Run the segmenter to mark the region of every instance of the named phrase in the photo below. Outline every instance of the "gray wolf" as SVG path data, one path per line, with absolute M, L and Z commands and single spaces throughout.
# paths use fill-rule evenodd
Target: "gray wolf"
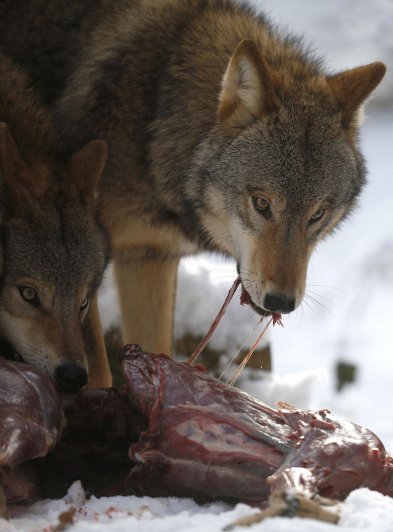
M 44 370 L 52 376 L 63 391 L 72 392 L 89 382 L 89 386 L 109 386 L 111 379 L 100 327 L 96 301 L 96 292 L 109 256 L 109 246 L 106 232 L 97 222 L 94 193 L 104 165 L 107 151 L 106 144 L 101 141 L 92 141 L 63 162 L 57 155 L 58 149 L 55 130 L 49 114 L 41 105 L 23 72 L 14 66 L 7 57 L 0 56 L 0 130 L 1 246 L 0 335 L 21 359 Z
M 66 65 L 66 79 L 57 79 L 58 95 L 54 98 L 50 79 L 40 80 L 45 96 L 52 101 L 67 156 L 93 138 L 102 138 L 109 143 L 109 159 L 99 184 L 98 212 L 110 236 L 122 311 L 124 341 L 141 343 L 147 351 L 171 353 L 173 309 L 178 262 L 183 255 L 206 250 L 232 257 L 236 261 L 244 289 L 257 313 L 292 312 L 301 302 L 305 289 L 308 260 L 317 243 L 339 226 L 354 208 L 365 181 L 365 163 L 358 146 L 358 132 L 362 105 L 384 76 L 385 66 L 378 62 L 334 74 L 327 73 L 320 61 L 312 56 L 295 37 L 283 34 L 245 4 L 228 0 L 103 1 L 81 21 L 80 54 L 67 54 L 67 42 L 56 44 Z

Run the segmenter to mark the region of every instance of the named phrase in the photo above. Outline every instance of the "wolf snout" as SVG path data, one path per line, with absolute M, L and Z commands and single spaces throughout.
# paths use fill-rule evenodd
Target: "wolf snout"
M 280 313 L 289 313 L 293 311 L 296 307 L 296 298 L 288 296 L 284 294 L 280 293 L 267 293 L 264 298 L 263 303 L 263 307 L 267 310 L 271 312 Z
M 66 393 L 74 393 L 80 390 L 83 386 L 87 384 L 88 376 L 86 369 L 82 367 L 77 364 L 68 362 L 62 364 L 56 368 L 54 377 L 57 384 L 61 390 Z

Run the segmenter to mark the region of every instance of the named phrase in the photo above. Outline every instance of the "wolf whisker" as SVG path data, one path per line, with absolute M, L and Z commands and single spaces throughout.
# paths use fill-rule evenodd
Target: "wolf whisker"
M 239 272 L 241 275 L 245 274 L 249 274 L 253 276 L 255 276 L 256 275 L 254 271 L 249 269 L 242 266 L 241 268 L 240 266 Z
M 311 303 L 316 306 L 318 307 L 318 309 L 323 311 L 330 315 L 330 316 L 334 318 L 335 316 L 326 303 L 321 303 L 323 302 L 318 301 L 318 299 L 311 295 L 307 293 L 306 293 L 304 297 L 304 303 L 306 304 L 315 311 L 315 307 L 312 307 Z M 310 303 L 306 302 L 308 300 Z

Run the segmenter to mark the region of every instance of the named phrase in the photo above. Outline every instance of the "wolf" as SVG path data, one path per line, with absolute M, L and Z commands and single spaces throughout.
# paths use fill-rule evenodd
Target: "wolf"
M 339 226 L 352 210 L 365 182 L 365 164 L 357 143 L 361 106 L 383 77 L 386 67 L 378 62 L 331 75 L 293 37 L 282 35 L 251 8 L 236 2 L 220 0 L 131 2 L 119 9 L 107 10 L 93 29 L 55 108 L 66 148 L 74 150 L 93 136 L 106 139 L 111 151 L 99 188 L 98 209 L 111 237 L 116 278 L 119 289 L 125 341 L 136 341 L 152 350 L 170 352 L 177 267 L 181 256 L 205 249 L 235 258 L 244 289 L 255 311 L 289 313 L 299 305 L 304 294 L 308 260 L 317 243 Z
M 58 149 L 55 130 L 49 113 L 43 108 L 22 71 L 14 66 L 6 56 L 0 56 L 0 180 L 1 194 L 0 207 L 1 255 L 0 278 L 0 335 L 6 342 L 12 355 L 44 370 L 53 377 L 63 392 L 74 392 L 89 382 L 90 387 L 111 385 L 111 378 L 100 328 L 96 299 L 96 292 L 109 256 L 109 245 L 106 232 L 98 223 L 95 210 L 95 190 L 106 159 L 107 146 L 101 141 L 90 142 L 64 161 L 57 155 Z
M 54 56 L 68 67 L 57 71 L 55 97 L 49 74 L 38 82 L 53 105 L 66 156 L 93 138 L 102 138 L 109 144 L 109 157 L 98 187 L 97 209 L 111 240 L 115 272 L 121 304 L 124 341 L 140 343 L 151 352 L 171 352 L 173 312 L 178 263 L 182 256 L 204 250 L 228 256 L 236 261 L 244 292 L 254 310 L 260 314 L 293 312 L 303 299 L 309 257 L 319 241 L 334 231 L 353 210 L 365 181 L 366 165 L 359 148 L 358 134 L 363 104 L 384 76 L 385 67 L 380 61 L 337 73 L 328 73 L 321 62 L 302 45 L 301 40 L 281 32 L 249 5 L 231 0 L 100 1 L 90 14 L 91 3 L 86 1 L 78 42 L 79 53 L 67 54 L 67 39 L 57 40 Z

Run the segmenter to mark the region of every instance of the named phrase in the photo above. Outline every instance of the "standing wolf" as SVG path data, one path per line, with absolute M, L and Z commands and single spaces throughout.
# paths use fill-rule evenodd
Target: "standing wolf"
M 95 297 L 108 257 L 109 247 L 105 231 L 98 225 L 95 213 L 94 192 L 106 158 L 106 145 L 101 141 L 90 142 L 62 164 L 56 159 L 57 149 L 56 136 L 49 113 L 42 107 L 23 73 L 6 58 L 0 55 L 0 207 L 1 217 L 0 314 L 0 335 L 23 360 L 48 372 L 64 392 L 75 392 L 89 381 L 91 386 L 107 386 L 112 383 L 99 323 Z
M 80 53 L 66 58 L 60 39 L 58 45 L 71 77 L 55 82 L 66 88 L 55 106 L 67 155 L 94 137 L 108 141 L 111 152 L 99 187 L 98 208 L 103 222 L 110 233 L 122 312 L 124 340 L 141 343 L 148 351 L 171 351 L 173 310 L 177 268 L 181 256 L 207 249 L 235 258 L 244 288 L 256 312 L 292 312 L 300 303 L 304 293 L 308 258 L 319 241 L 334 230 L 351 211 L 365 182 L 365 169 L 357 139 L 361 106 L 382 79 L 386 67 L 378 62 L 333 75 L 326 74 L 319 61 L 303 50 L 299 40 L 281 34 L 248 6 L 229 0 L 118 1 L 103 1 L 81 22 Z M 40 83 L 50 89 L 49 75 L 46 83 Z

